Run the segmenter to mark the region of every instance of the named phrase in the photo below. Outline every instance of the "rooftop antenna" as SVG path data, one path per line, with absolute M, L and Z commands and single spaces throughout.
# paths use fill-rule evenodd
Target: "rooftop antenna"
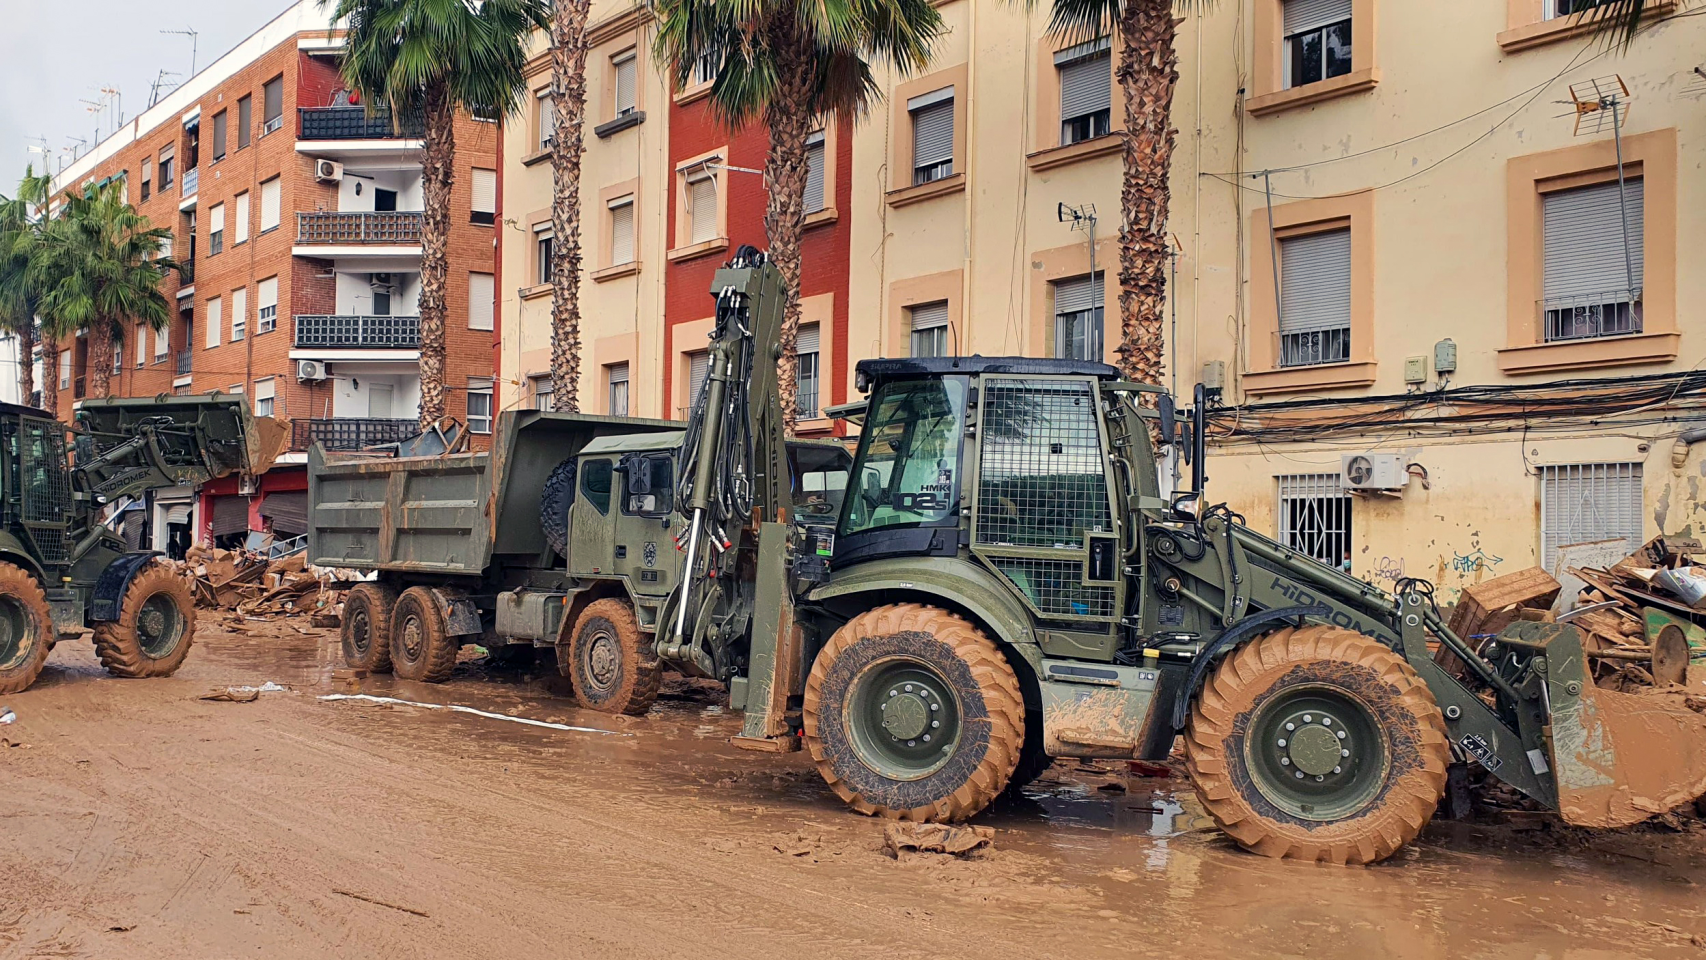
M 1086 230 L 1089 242 L 1091 292 L 1094 298 L 1099 286 L 1105 289 L 1105 285 L 1099 282 L 1096 267 L 1096 236 L 1097 214 L 1094 204 L 1072 206 L 1061 202 L 1057 204 L 1057 222 L 1070 224 L 1070 230 Z M 1086 360 L 1100 362 L 1104 355 L 1103 323 L 1090 323 L 1086 331 Z M 1102 303 L 1094 300 L 1091 305 L 1091 316 L 1093 320 L 1102 310 Z
M 190 37 L 192 45 L 192 55 L 190 76 L 194 76 L 196 72 L 198 41 L 199 33 L 190 26 L 180 30 L 170 29 L 163 29 L 158 32 L 162 34 L 180 35 Z
M 179 77 L 180 73 L 163 69 L 158 71 L 156 79 L 152 82 L 149 104 L 150 109 L 159 102 L 163 89 L 167 91 L 174 89 L 179 85 L 180 81 L 168 81 L 167 77 Z
M 1632 96 L 1620 74 L 1572 83 L 1569 88 L 1575 119 L 1574 136 L 1602 134 L 1609 127 L 1615 144 L 1619 201 L 1627 291 L 1632 316 L 1637 317 L 1641 296 L 1634 277 L 1626 171 L 1621 141 L 1621 131 L 1628 114 L 1627 102 Z

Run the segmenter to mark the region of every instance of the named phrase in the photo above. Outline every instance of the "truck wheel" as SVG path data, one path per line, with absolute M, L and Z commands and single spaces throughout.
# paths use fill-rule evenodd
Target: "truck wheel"
M 162 677 L 171 675 L 181 666 L 192 644 L 196 620 L 194 601 L 188 582 L 162 563 L 150 562 L 135 577 L 125 591 L 117 620 L 97 624 L 93 633 L 95 650 L 106 670 L 114 676 L 126 678 Z
M 543 486 L 540 498 L 540 515 L 543 532 L 548 543 L 560 555 L 566 558 L 568 554 L 568 538 L 567 527 L 570 509 L 575 499 L 577 462 L 573 457 L 561 462 L 555 467 Z
M 1016 767 L 1008 782 L 1006 789 L 1007 794 L 1016 796 L 1024 787 L 1032 783 L 1052 766 L 1054 758 L 1048 756 L 1043 747 L 1043 736 L 1039 718 L 1032 718 L 1032 722 L 1028 723 L 1026 734 Z
M 590 603 L 576 622 L 564 671 L 571 681 L 576 699 L 583 707 L 608 713 L 643 715 L 656 699 L 661 676 L 661 667 L 651 640 L 641 633 L 631 607 L 621 600 L 605 599 Z
M 397 599 L 397 591 L 380 582 L 365 582 L 357 585 L 346 595 L 342 619 L 341 640 L 342 652 L 347 666 L 362 669 L 375 674 L 391 672 L 392 668 L 390 627 L 392 615 Z
M 938 608 L 902 603 L 870 610 L 841 626 L 818 655 L 807 680 L 803 708 L 805 741 L 822 776 L 837 794 L 859 812 L 912 821 L 950 822 L 966 819 L 981 811 L 1002 792 L 1015 770 L 1025 738 L 1025 710 L 1017 678 L 997 646 L 968 621 Z
M 402 592 L 392 610 L 390 625 L 390 643 L 391 659 L 395 675 L 402 679 L 434 683 L 443 682 L 451 676 L 460 646 L 447 635 L 445 622 L 438 604 L 430 591 L 423 587 L 412 587 Z
M 42 669 L 55 637 L 51 613 L 40 585 L 29 572 L 13 564 L 0 562 L 0 694 L 17 693 L 29 687 Z
M 1450 755 L 1442 715 L 1425 683 L 1393 650 L 1362 634 L 1334 627 L 1285 628 L 1239 649 L 1220 664 L 1195 704 L 1186 734 L 1187 763 L 1198 798 L 1222 830 L 1244 848 L 1269 857 L 1360 864 L 1382 860 L 1416 837 L 1430 820 L 1443 794 Z

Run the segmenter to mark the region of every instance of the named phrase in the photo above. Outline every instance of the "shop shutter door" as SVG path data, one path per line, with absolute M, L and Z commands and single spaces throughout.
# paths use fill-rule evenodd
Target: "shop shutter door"
M 214 536 L 222 536 L 247 531 L 249 527 L 249 499 L 242 496 L 222 496 L 212 499 L 212 510 L 211 531 Z
M 261 506 L 262 515 L 272 518 L 274 531 L 283 536 L 294 536 L 306 533 L 307 495 L 306 491 L 274 492 L 267 494 Z

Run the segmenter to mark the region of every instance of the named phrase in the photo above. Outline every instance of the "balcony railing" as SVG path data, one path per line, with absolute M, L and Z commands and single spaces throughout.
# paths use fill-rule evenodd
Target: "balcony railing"
M 1543 300 L 1538 305 L 1543 317 L 1545 342 L 1554 342 L 1637 334 L 1643 331 L 1642 290 L 1618 290 L 1601 293 Z
M 197 194 L 199 185 L 199 170 L 195 168 L 185 170 L 181 178 L 181 196 L 187 198 Z
M 351 140 L 409 138 L 420 139 L 424 137 L 424 114 L 416 113 L 405 116 L 396 126 L 387 107 L 376 107 L 373 115 L 369 116 L 363 106 L 334 106 L 315 108 L 299 108 L 301 140 Z
M 73 396 L 78 399 L 86 397 L 86 377 L 76 377 L 73 384 Z
M 416 244 L 420 243 L 423 214 L 419 212 L 304 212 L 298 213 L 298 244 Z
M 186 349 L 176 353 L 175 372 L 178 375 L 183 375 L 190 374 L 192 370 L 192 353 L 190 349 Z
M 420 318 L 416 316 L 296 315 L 294 345 L 298 347 L 365 347 L 414 349 L 420 346 Z
M 329 419 L 297 419 L 292 421 L 292 450 L 306 450 L 311 443 L 318 442 L 329 450 L 358 450 L 382 444 L 398 442 L 421 432 L 415 419 L 333 418 Z
M 1350 360 L 1350 328 L 1328 328 L 1309 331 L 1288 332 L 1279 334 L 1280 367 L 1308 366 L 1344 362 Z

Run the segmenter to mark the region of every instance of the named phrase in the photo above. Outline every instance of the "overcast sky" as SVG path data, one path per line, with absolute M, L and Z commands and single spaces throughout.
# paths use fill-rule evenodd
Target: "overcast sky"
M 147 108 L 151 89 L 160 70 L 177 71 L 168 81 L 188 79 L 192 46 L 188 36 L 160 33 L 162 29 L 198 30 L 196 67 L 201 70 L 288 7 L 291 0 L 0 0 L 0 113 L 0 194 L 11 194 L 27 163 L 40 164 L 40 156 L 27 150 L 45 136 L 57 169 L 73 136 L 93 140 L 96 122 L 82 100 L 98 100 L 102 86 L 120 90 L 124 117 L 128 120 Z M 102 136 L 114 129 L 111 119 L 102 123 Z

